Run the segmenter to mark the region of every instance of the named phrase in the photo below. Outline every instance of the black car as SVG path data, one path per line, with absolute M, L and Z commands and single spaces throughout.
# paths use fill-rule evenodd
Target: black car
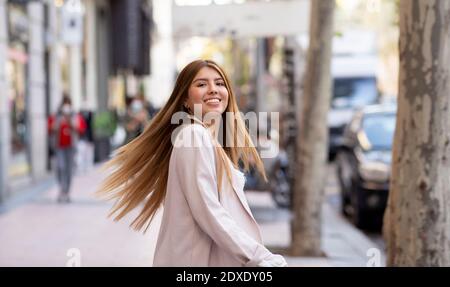
M 368 105 L 373 105 L 379 102 L 380 99 L 377 87 L 376 77 L 348 77 L 346 78 L 335 78 L 333 85 L 333 96 L 331 102 L 331 106 L 328 115 L 329 141 L 329 159 L 334 159 L 338 149 L 341 144 L 345 127 L 350 121 L 355 110 Z
M 342 212 L 351 217 L 355 225 L 360 228 L 377 228 L 381 227 L 388 196 L 391 167 L 391 155 L 396 119 L 396 105 L 377 105 L 367 107 L 355 113 L 345 130 L 341 145 L 336 156 L 337 175 L 341 188 Z

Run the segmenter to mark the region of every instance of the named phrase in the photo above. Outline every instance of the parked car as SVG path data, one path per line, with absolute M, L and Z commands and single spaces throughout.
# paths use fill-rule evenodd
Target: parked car
M 334 77 L 333 84 L 333 92 L 330 110 L 328 116 L 329 138 L 329 155 L 332 160 L 336 154 L 338 146 L 340 146 L 345 126 L 349 123 L 353 115 L 354 111 L 368 105 L 372 105 L 378 103 L 380 96 L 377 87 L 377 83 L 375 75 L 363 75 L 363 73 L 356 70 L 354 76 L 338 77 Z M 355 63 L 359 61 L 354 58 Z
M 341 36 L 334 39 L 333 46 L 332 68 L 333 88 L 330 110 L 328 116 L 329 140 L 329 158 L 333 159 L 342 140 L 344 129 L 351 119 L 353 115 L 354 111 L 365 106 L 379 103 L 380 95 L 377 86 L 377 69 L 380 60 L 378 55 L 375 53 L 376 41 L 375 34 L 368 31 L 349 31 Z
M 396 117 L 396 105 L 384 105 L 368 106 L 356 112 L 350 122 L 346 127 L 341 143 L 336 156 L 337 175 L 341 189 L 342 211 L 345 215 L 350 216 L 355 225 L 360 228 L 376 228 L 381 226 L 384 212 L 388 197 L 391 168 L 391 156 Z

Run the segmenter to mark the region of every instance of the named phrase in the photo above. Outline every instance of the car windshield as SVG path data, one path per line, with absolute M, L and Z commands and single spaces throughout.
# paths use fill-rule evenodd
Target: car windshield
M 391 150 L 392 148 L 394 134 L 395 128 L 395 122 L 396 118 L 395 113 L 380 113 L 378 114 L 369 114 L 364 117 L 362 127 L 372 147 L 372 150 Z
M 376 78 L 340 78 L 334 80 L 334 87 L 332 103 L 332 108 L 352 108 L 361 107 L 370 104 L 374 103 L 377 99 L 377 93 Z

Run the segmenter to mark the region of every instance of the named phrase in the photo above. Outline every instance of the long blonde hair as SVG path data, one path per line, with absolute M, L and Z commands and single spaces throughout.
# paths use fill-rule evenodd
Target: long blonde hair
M 235 116 L 233 121 L 223 120 L 224 130 L 231 131 L 234 144 L 238 138 L 243 139 L 246 145 L 242 146 L 236 145 L 232 146 L 216 147 L 216 154 L 219 158 L 217 169 L 219 189 L 224 167 L 230 181 L 230 169 L 225 156 L 229 158 L 236 168 L 241 160 L 247 172 L 250 166 L 255 166 L 263 178 L 267 181 L 262 162 L 254 146 L 240 114 L 235 96 L 232 90 L 229 79 L 223 70 L 214 62 L 210 60 L 197 60 L 187 65 L 181 72 L 177 78 L 174 89 L 167 103 L 157 114 L 141 135 L 126 145 L 118 149 L 114 157 L 104 165 L 105 169 L 112 168 L 112 172 L 105 180 L 96 194 L 101 197 L 115 201 L 109 216 L 115 215 L 114 220 L 118 221 L 143 202 L 143 209 L 130 225 L 134 230 L 140 230 L 144 227 L 145 232 L 165 197 L 167 184 L 170 158 L 173 147 L 171 140 L 172 133 L 179 125 L 171 123 L 172 115 L 178 112 L 187 112 L 183 104 L 187 98 L 189 88 L 198 72 L 204 67 L 210 67 L 217 71 L 223 79 L 229 94 L 229 103 L 221 118 L 227 113 L 233 113 Z M 226 125 L 233 125 L 227 129 Z

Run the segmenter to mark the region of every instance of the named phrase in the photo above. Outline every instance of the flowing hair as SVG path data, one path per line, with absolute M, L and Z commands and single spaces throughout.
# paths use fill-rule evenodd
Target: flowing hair
M 114 221 L 118 221 L 139 205 L 143 204 L 143 208 L 130 225 L 135 230 L 147 230 L 156 212 L 165 199 L 168 177 L 170 156 L 173 148 L 171 137 L 173 131 L 181 125 L 171 123 L 172 115 L 178 112 L 188 112 L 183 104 L 188 96 L 188 90 L 198 72 L 204 67 L 212 68 L 220 74 L 224 81 L 229 94 L 228 106 L 222 116 L 223 131 L 227 131 L 224 136 L 233 142 L 232 146 L 216 146 L 218 187 L 220 191 L 224 167 L 229 180 L 232 179 L 227 157 L 237 169 L 240 161 L 244 164 L 244 168 L 247 172 L 250 166 L 254 166 L 267 182 L 263 164 L 254 146 L 240 114 L 235 96 L 232 90 L 229 79 L 223 70 L 214 62 L 210 60 L 197 60 L 187 65 L 181 72 L 177 78 L 173 92 L 165 105 L 145 129 L 142 134 L 129 143 L 119 148 L 112 159 L 105 163 L 104 169 L 112 169 L 111 173 L 104 181 L 95 195 L 110 200 L 116 200 L 108 216 L 114 215 Z M 235 115 L 232 120 L 225 120 L 226 113 Z M 244 140 L 244 145 L 237 144 L 239 139 Z

